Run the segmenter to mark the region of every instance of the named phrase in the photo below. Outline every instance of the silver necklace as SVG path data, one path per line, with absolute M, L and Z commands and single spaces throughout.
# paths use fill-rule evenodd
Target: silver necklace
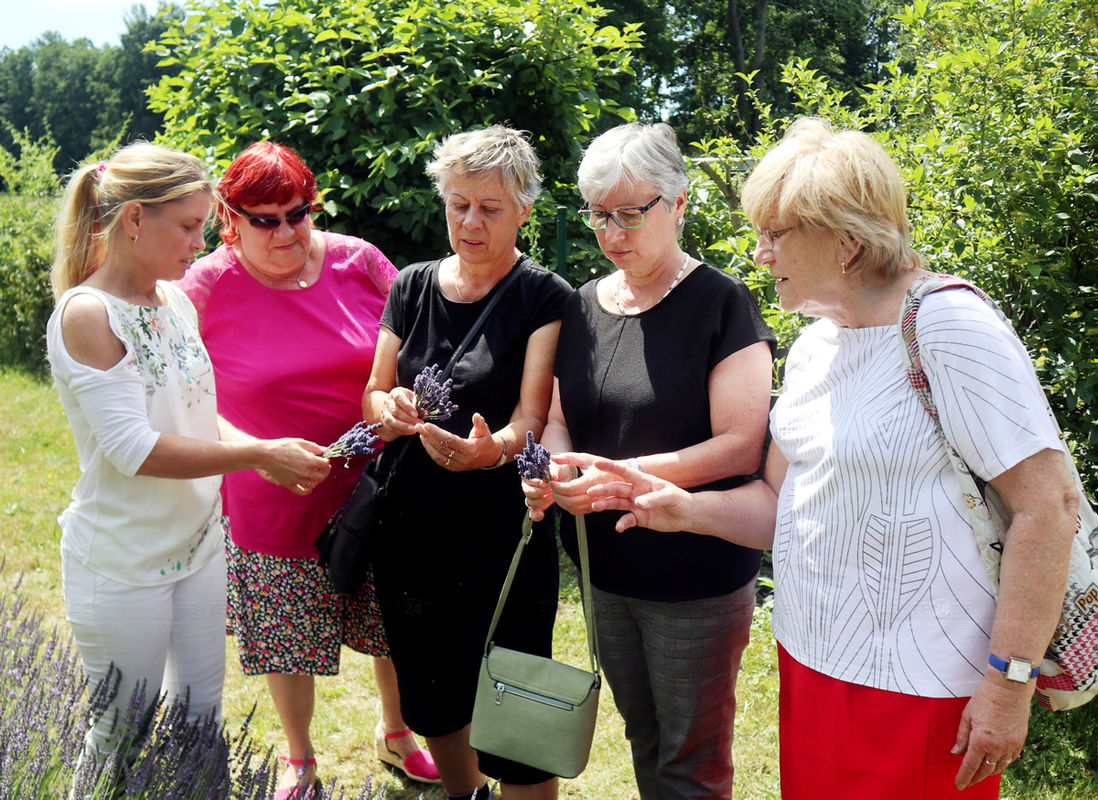
M 278 276 L 272 275 L 260 269 L 253 264 L 251 268 L 268 280 L 276 282 L 291 281 L 295 282 L 298 287 L 303 289 L 308 287 L 308 282 L 303 278 L 303 274 L 308 264 L 308 257 L 306 259 L 296 276 L 291 277 L 287 276 Z
M 653 306 L 657 304 L 667 297 L 672 290 L 676 287 L 683 277 L 687 268 L 690 259 L 689 254 L 685 254 L 683 262 L 676 275 L 668 288 L 657 302 Z M 626 315 L 627 313 L 621 300 L 620 291 L 622 283 L 624 279 L 624 273 L 619 272 L 619 278 L 615 286 L 614 298 L 619 314 Z

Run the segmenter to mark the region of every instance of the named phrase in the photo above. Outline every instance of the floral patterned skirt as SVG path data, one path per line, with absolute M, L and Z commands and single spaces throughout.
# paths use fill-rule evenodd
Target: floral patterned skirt
M 389 652 L 382 619 L 375 595 L 373 575 L 369 574 L 361 590 L 354 597 L 336 593 L 317 559 L 280 557 L 242 549 L 227 539 L 228 583 L 228 634 L 236 636 L 241 666 L 245 674 L 254 675 L 273 673 L 317 675 L 335 675 L 339 670 L 341 644 L 371 656 L 388 656 Z

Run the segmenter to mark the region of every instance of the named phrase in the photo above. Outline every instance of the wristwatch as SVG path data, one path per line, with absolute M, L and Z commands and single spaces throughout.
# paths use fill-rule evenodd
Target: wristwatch
M 1025 684 L 1031 679 L 1037 677 L 1040 671 L 1040 666 L 1034 666 L 1031 660 L 1011 656 L 1009 660 L 1005 660 L 991 653 L 988 659 L 989 665 L 1004 673 L 1005 677 L 1011 681 Z

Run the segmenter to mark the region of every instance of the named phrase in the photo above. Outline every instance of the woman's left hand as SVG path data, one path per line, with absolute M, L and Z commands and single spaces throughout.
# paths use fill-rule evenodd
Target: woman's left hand
M 1007 685 L 1005 678 L 995 675 L 986 675 L 967 705 L 962 715 L 955 746 L 952 751 L 955 755 L 964 754 L 964 758 L 955 780 L 958 790 L 962 790 L 992 775 L 1000 773 L 1020 755 L 1027 736 L 1032 694 L 1031 687 L 1019 684 Z
M 431 423 L 421 423 L 416 426 L 416 431 L 425 450 L 436 463 L 448 470 L 457 472 L 477 469 L 494 465 L 500 457 L 500 446 L 492 437 L 492 433 L 485 420 L 479 413 L 474 413 L 472 419 L 472 427 L 468 438 L 462 438 Z

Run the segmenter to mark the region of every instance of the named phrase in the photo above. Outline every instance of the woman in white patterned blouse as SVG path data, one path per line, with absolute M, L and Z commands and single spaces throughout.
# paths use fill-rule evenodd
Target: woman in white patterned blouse
M 308 494 L 329 472 L 320 446 L 300 439 L 258 440 L 230 429 L 217 416 L 212 367 L 198 334 L 195 310 L 185 295 L 168 281 L 181 278 L 201 248 L 213 192 L 203 164 L 197 158 L 146 143 L 125 147 L 110 160 L 78 169 L 69 180 L 58 221 L 58 253 L 52 276 L 57 305 L 47 327 L 50 366 L 73 432 L 82 474 L 60 519 L 63 584 L 68 616 L 90 686 L 118 678 L 117 697 L 95 718 L 89 731 L 74 795 L 95 783 L 95 768 L 118 743 L 119 731 L 112 728 L 115 707 L 125 711 L 135 688 L 146 683 L 146 706 L 163 691 L 171 700 L 189 692 L 189 717 L 219 714 L 225 661 L 225 567 L 219 491 L 222 473 L 253 468 L 294 492 Z

